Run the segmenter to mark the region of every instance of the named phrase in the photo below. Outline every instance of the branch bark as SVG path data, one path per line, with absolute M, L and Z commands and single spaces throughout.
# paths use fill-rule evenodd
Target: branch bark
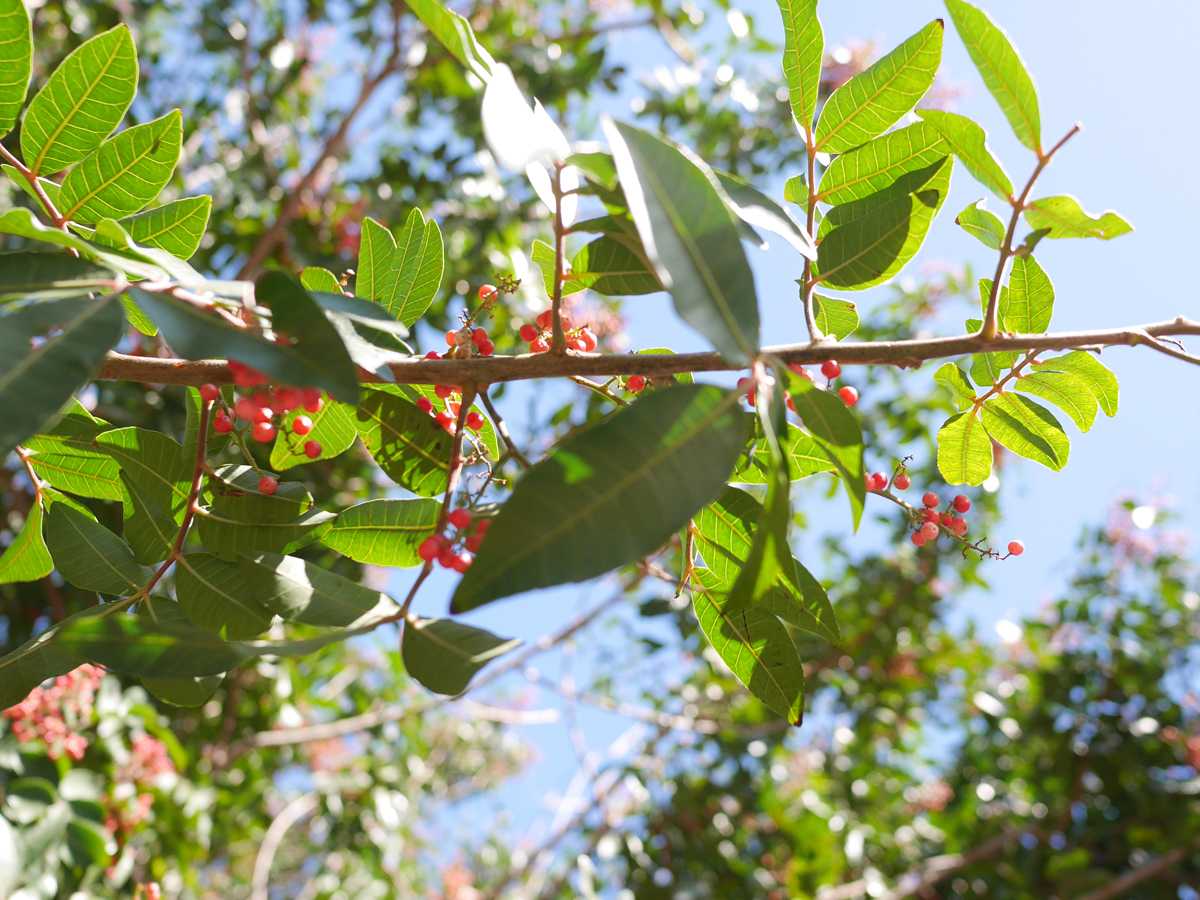
M 1185 858 L 1196 846 L 1191 847 L 1178 847 L 1139 867 L 1132 869 L 1103 887 L 1077 898 L 1077 900 L 1115 900 L 1131 888 L 1144 881 L 1158 876 Z

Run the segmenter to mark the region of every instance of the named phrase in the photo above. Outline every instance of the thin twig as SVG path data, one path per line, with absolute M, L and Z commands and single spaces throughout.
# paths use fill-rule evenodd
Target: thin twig
M 1196 845 L 1190 847 L 1177 847 L 1143 865 L 1130 870 L 1105 886 L 1081 896 L 1076 900 L 1113 900 L 1124 895 L 1129 889 L 1146 880 L 1160 875 L 1181 861 L 1194 850 Z
M 582 376 L 570 376 L 571 380 L 580 385 L 600 394 L 612 402 L 620 406 L 628 406 L 629 402 L 611 392 L 607 387 L 598 383 L 592 381 Z
M 497 432 L 505 444 L 509 454 L 526 470 L 532 469 L 533 465 L 524 454 L 511 436 L 506 423 L 493 405 L 486 386 L 481 386 L 479 396 L 484 406 L 491 416 Z
M 274 857 L 288 830 L 317 807 L 319 799 L 315 792 L 302 795 L 289 803 L 272 822 L 263 838 L 256 858 L 252 876 L 252 890 L 249 900 L 268 900 L 269 876 Z

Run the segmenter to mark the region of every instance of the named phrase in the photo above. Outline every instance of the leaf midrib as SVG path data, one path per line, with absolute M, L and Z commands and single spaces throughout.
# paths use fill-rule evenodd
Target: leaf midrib
M 91 200 L 101 192 L 112 185 L 155 151 L 157 145 L 166 139 L 167 133 L 171 128 L 168 120 L 160 133 L 156 135 L 152 134 L 152 138 L 148 146 L 139 154 L 135 149 L 133 158 L 128 163 L 121 166 L 116 173 L 105 179 L 104 174 L 100 175 L 101 181 L 95 188 L 82 195 L 74 205 L 62 214 L 65 218 L 70 219 Z M 99 155 L 103 153 L 106 147 L 114 147 L 116 138 L 113 142 L 103 145 L 95 151 L 97 155 L 97 170 L 103 160 Z M 81 171 L 80 179 L 84 179 L 86 175 Z M 130 139 L 130 145 L 134 141 Z

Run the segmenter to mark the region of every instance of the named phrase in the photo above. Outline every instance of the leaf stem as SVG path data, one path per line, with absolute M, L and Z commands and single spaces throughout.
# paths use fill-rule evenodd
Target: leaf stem
M 619 406 L 629 406 L 628 401 L 624 400 L 613 393 L 605 386 L 592 381 L 582 376 L 570 376 L 570 379 L 576 383 L 598 393 Z
M 479 393 L 480 399 L 492 418 L 497 431 L 504 442 L 509 454 L 527 471 L 533 468 L 532 464 L 512 438 L 506 423 L 494 406 L 489 396 L 487 387 L 483 386 Z
M 1041 351 L 1031 350 L 1006 374 L 998 381 L 983 395 L 975 398 L 972 402 L 974 407 L 973 412 L 978 411 L 987 399 L 1003 392 L 1004 385 L 1015 378 L 1019 378 L 1021 369 L 1034 361 L 1036 357 Z
M 45 211 L 52 219 L 57 227 L 66 233 L 67 229 L 67 219 L 59 212 L 42 187 L 36 175 L 5 147 L 0 143 L 0 155 L 23 176 Z M 74 255 L 78 257 L 78 252 L 73 248 L 69 248 Z
M 554 221 L 555 249 L 555 267 L 554 290 L 552 300 L 552 336 L 550 350 L 553 355 L 564 356 L 567 347 L 561 312 L 563 285 L 565 278 L 565 255 L 566 231 L 562 214 L 562 203 L 564 195 L 561 186 L 562 163 L 555 163 L 553 172 L 552 187 L 555 200 Z
M 814 241 L 816 239 L 814 230 L 816 207 L 818 196 L 816 188 L 816 153 L 812 127 L 809 123 L 805 128 L 808 197 L 807 208 L 807 231 Z M 812 272 L 812 261 L 805 256 L 801 286 L 801 294 L 806 324 L 811 341 L 821 341 L 825 336 L 816 322 L 813 296 L 816 282 Z
M 40 503 L 42 499 L 44 487 L 46 483 L 42 481 L 36 473 L 32 465 L 31 460 L 32 454 L 27 450 L 20 446 L 16 446 L 14 450 L 24 466 L 32 482 L 35 492 L 35 503 Z

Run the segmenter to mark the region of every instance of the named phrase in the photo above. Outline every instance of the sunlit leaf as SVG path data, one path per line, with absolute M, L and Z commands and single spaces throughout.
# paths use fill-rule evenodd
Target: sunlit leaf
M 207 228 L 212 204 L 212 197 L 206 195 L 177 200 L 132 216 L 121 219 L 120 223 L 138 244 L 163 250 L 182 260 L 187 260 L 196 252 Z
M 180 444 L 161 432 L 131 427 L 103 432 L 94 439 L 95 446 L 116 460 L 125 474 L 142 488 L 155 503 L 177 523 L 182 521 L 190 489 L 193 466 L 183 461 Z
M 715 171 L 716 176 L 733 212 L 746 223 L 778 235 L 803 256 L 811 260 L 816 260 L 817 249 L 813 239 L 785 208 L 748 183 L 730 173 Z
M 958 159 L 973 177 L 1003 200 L 1011 200 L 1013 189 L 1009 176 L 987 146 L 986 133 L 981 126 L 963 116 L 939 110 L 919 110 L 918 114 L 926 124 L 936 130 Z
M 375 565 L 397 567 L 410 567 L 422 563 L 416 549 L 424 539 L 432 534 L 439 519 L 441 503 L 432 499 L 377 499 L 358 504 L 342 512 L 334 525 L 321 539 L 325 545 L 359 562 Z
M 937 433 L 938 453 L 937 457 L 939 471 L 948 484 L 957 485 L 961 484 L 974 485 L 982 484 L 990 474 L 992 465 L 992 443 L 979 419 L 974 412 L 965 412 L 951 417 Z
M 327 399 L 316 413 L 311 413 L 302 408 L 285 414 L 282 419 L 270 458 L 270 467 L 277 472 L 317 460 L 333 458 L 341 454 L 352 445 L 357 434 L 352 416 L 355 408 Z M 312 430 L 303 436 L 295 434 L 292 430 L 292 423 L 300 416 L 308 417 L 313 423 Z M 315 441 L 321 445 L 321 452 L 313 459 L 306 454 L 305 448 L 310 441 Z
M 955 223 L 992 250 L 999 250 L 1003 242 L 1006 232 L 1004 224 L 993 213 L 981 207 L 985 201 L 980 200 L 963 209 L 955 219 Z
M 0 556 L 0 584 L 36 581 L 50 574 L 55 566 L 46 546 L 42 531 L 43 509 L 41 502 L 34 502 L 19 532 Z
M 953 363 L 945 363 L 935 372 L 934 380 L 950 391 L 952 402 L 961 411 L 965 411 L 971 408 L 976 396 L 974 387 L 959 367 Z
M 817 0 L 778 0 L 784 26 L 785 44 L 782 61 L 792 112 L 801 129 L 810 130 L 813 124 L 819 92 L 824 44 L 822 29 L 817 14 Z
M 288 621 L 317 626 L 357 627 L 376 622 L 398 613 L 400 606 L 389 597 L 306 561 L 292 557 L 256 550 L 239 553 L 238 565 L 254 597 L 264 608 Z
M 1014 260 L 1008 288 L 1001 305 L 1000 312 L 1006 330 L 1022 333 L 1044 333 L 1049 327 L 1053 312 L 1054 290 L 1051 281 L 1032 255 L 1021 255 Z
M 937 130 L 922 121 L 892 131 L 838 156 L 830 163 L 819 183 L 818 199 L 823 203 L 838 205 L 865 198 L 892 185 L 903 175 L 926 168 L 940 161 L 949 151 Z
M 1056 418 L 1045 408 L 1023 396 L 1011 393 L 1002 393 L 986 401 L 982 409 L 982 420 L 988 434 L 999 443 L 1018 455 L 1042 464 L 1054 470 L 1060 470 L 1067 464 L 1069 453 L 1069 440 Z
M 818 328 L 826 335 L 831 335 L 842 341 L 859 328 L 860 321 L 855 304 L 846 300 L 813 294 L 814 314 Z
M 1023 374 L 1016 382 L 1015 389 L 1036 396 L 1053 404 L 1069 416 L 1082 433 L 1089 431 L 1096 417 L 1098 404 L 1096 399 L 1085 380 L 1073 372 L 1057 371 L 1045 368 Z
M 1098 402 L 1100 407 L 1108 417 L 1114 416 L 1118 410 L 1119 388 L 1116 376 L 1091 354 L 1083 351 L 1073 351 L 1062 356 L 1032 363 L 1031 370 L 1035 372 L 1047 369 L 1073 374 L 1079 377 L 1089 389 Z
M 94 418 L 76 401 L 72 401 L 51 429 L 28 440 L 22 445 L 31 453 L 34 467 L 40 478 L 58 488 L 80 496 L 111 500 L 122 500 L 123 493 L 119 478 L 119 466 L 112 456 L 94 446 L 93 441 L 101 433 L 111 429 L 110 424 Z
M 0 0 L 0 136 L 7 134 L 16 123 L 25 99 L 31 72 L 33 50 L 30 17 L 22 0 Z
M 1116 213 L 1110 210 L 1098 216 L 1093 216 L 1085 212 L 1074 197 L 1064 195 L 1042 198 L 1031 201 L 1024 214 L 1028 224 L 1035 230 L 1047 230 L 1046 237 L 1053 239 L 1078 238 L 1096 238 L 1107 240 L 1132 232 L 1132 226 Z

